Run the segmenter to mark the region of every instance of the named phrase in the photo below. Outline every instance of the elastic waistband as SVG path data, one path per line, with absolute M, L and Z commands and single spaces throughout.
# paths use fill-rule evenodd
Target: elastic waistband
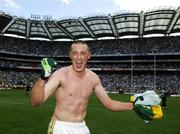
M 86 123 L 84 122 L 86 121 L 80 122 L 68 122 L 56 120 L 55 123 L 57 125 L 63 126 L 74 127 L 84 127 Z

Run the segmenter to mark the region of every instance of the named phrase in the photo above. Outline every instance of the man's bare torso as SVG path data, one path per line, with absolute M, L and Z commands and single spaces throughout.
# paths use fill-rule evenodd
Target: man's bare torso
M 87 69 L 86 70 L 84 74 L 85 75 L 79 76 L 72 72 L 71 66 L 63 68 L 57 73 L 61 73 L 60 83 L 59 87 L 58 88 L 55 93 L 56 99 L 56 105 L 53 117 L 57 119 L 57 120 L 73 122 L 80 122 L 84 120 L 86 114 L 86 110 L 88 103 L 89 96 L 92 94 L 94 86 L 95 86 L 96 82 L 96 76 L 94 73 Z

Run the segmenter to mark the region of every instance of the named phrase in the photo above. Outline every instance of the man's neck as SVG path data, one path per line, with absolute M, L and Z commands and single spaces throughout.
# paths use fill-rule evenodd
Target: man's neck
M 71 65 L 71 70 L 73 73 L 74 74 L 78 77 L 83 77 L 84 76 L 86 72 L 86 67 L 85 69 L 81 71 L 76 71 Z

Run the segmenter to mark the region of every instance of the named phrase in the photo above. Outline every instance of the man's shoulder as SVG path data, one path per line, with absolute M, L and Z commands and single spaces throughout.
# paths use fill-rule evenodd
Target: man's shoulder
M 56 74 L 61 75 L 67 72 L 68 68 L 69 67 L 62 67 L 58 69 L 53 73 Z
M 56 70 L 57 71 L 67 71 L 69 67 L 70 66 L 65 66 L 67 67 L 62 67 Z
M 86 70 L 91 77 L 99 78 L 97 74 L 91 70 L 90 69 L 86 69 Z

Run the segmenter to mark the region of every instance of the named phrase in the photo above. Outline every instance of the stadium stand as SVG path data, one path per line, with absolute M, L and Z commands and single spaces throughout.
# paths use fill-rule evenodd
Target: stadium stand
M 100 77 L 105 88 L 110 92 L 142 92 L 146 90 L 156 90 L 159 92 L 164 88 L 171 91 L 173 94 L 179 92 L 179 80 L 180 64 L 179 55 L 180 45 L 176 45 L 180 42 L 180 37 L 154 37 L 152 38 L 146 38 L 111 40 L 89 41 L 90 46 L 92 53 L 92 57 L 88 64 L 88 68 L 89 68 L 98 73 Z M 39 63 L 41 58 L 45 56 L 49 57 L 53 56 L 58 62 L 59 67 L 65 66 L 70 64 L 70 60 L 68 57 L 68 50 L 70 46 L 71 42 L 59 42 L 37 41 L 13 38 L 9 37 L 1 36 L 0 44 L 1 48 L 0 52 L 1 54 L 0 59 L 1 67 L 1 86 L 10 87 L 19 87 L 28 81 L 32 83 L 36 80 L 39 75 Z M 153 46 L 157 48 L 162 48 L 161 51 L 150 51 Z M 163 47 L 167 42 L 171 42 L 171 49 L 168 47 Z M 131 50 L 128 51 L 129 47 L 125 47 L 125 44 L 131 44 Z M 149 51 L 147 47 L 134 47 L 138 45 L 140 46 L 149 46 Z M 57 54 L 53 54 L 55 49 Z M 140 45 L 136 42 L 141 42 Z M 116 53 L 117 49 L 119 51 Z M 124 47 L 124 49 L 120 48 Z
M 106 90 L 110 92 L 124 93 L 141 92 L 148 90 L 155 90 L 160 93 L 162 89 L 170 90 L 172 94 L 180 93 L 180 36 L 169 36 L 169 35 L 180 31 L 180 26 L 179 9 L 175 10 L 169 9 L 162 9 L 143 13 L 131 13 L 102 16 L 97 16 L 84 18 L 60 20 L 58 21 L 41 21 L 25 19 L 11 16 L 3 12 L 0 13 L 0 87 L 22 87 L 29 81 L 31 86 L 39 75 L 40 71 L 39 62 L 44 57 L 52 57 L 56 59 L 59 67 L 65 66 L 70 64 L 70 60 L 68 55 L 70 46 L 73 40 L 84 38 L 90 38 L 94 40 L 86 40 L 90 47 L 92 56 L 88 63 L 88 68 L 98 73 Z M 156 33 L 165 35 L 162 37 L 152 37 L 146 38 L 143 36 L 150 34 L 158 34 Z M 133 38 L 121 39 L 120 37 L 127 35 L 136 35 L 138 38 Z M 37 40 L 30 40 L 34 38 L 49 39 L 49 41 Z M 113 39 L 105 39 L 99 40 L 100 37 L 113 37 Z M 71 39 L 68 41 L 58 41 L 55 39 Z M 15 37 L 8 37 L 7 34 L 12 34 L 17 36 Z

